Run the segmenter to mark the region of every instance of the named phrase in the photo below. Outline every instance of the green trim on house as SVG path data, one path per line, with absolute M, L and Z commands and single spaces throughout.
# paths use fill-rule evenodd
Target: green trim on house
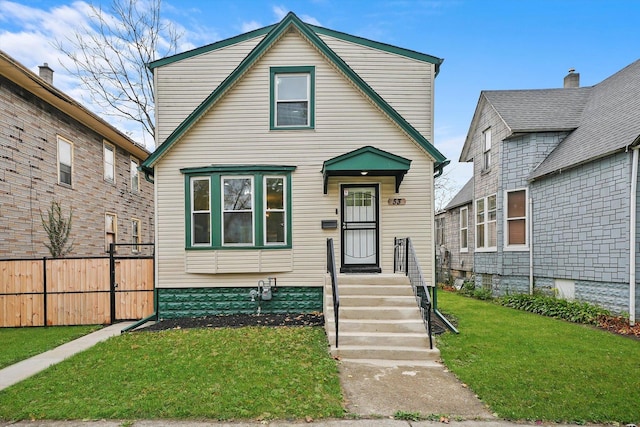
M 270 130 L 306 130 L 315 128 L 315 66 L 298 66 L 294 67 L 270 67 Z M 275 76 L 278 74 L 288 74 L 286 73 L 297 74 L 309 74 L 310 83 L 309 84 L 309 107 L 308 105 L 309 122 L 309 126 L 277 126 L 276 123 L 275 96 Z
M 327 194 L 328 178 L 331 176 L 358 176 L 362 175 L 373 176 L 395 176 L 396 181 L 395 186 L 396 194 L 399 190 L 399 187 L 406 173 L 410 168 L 411 160 L 393 154 L 376 148 L 371 146 L 366 146 L 345 154 L 335 157 L 324 162 L 322 171 L 324 183 L 324 194 Z
M 431 55 L 430 55 L 380 42 L 375 41 L 322 27 L 317 26 L 310 24 L 306 24 L 310 27 L 318 34 L 326 35 L 349 42 L 402 56 L 420 61 L 434 64 L 436 69 L 435 73 L 436 77 L 439 74 L 440 66 L 445 60 Z
M 266 34 L 277 24 L 272 24 L 272 25 L 264 27 L 245 33 L 200 47 L 187 51 L 153 61 L 147 64 L 147 67 L 152 70 L 156 68 L 209 52 L 243 42 Z
M 271 301 L 251 301 L 250 291 L 257 289 L 254 287 L 157 288 L 158 307 L 158 318 L 163 319 L 168 319 L 184 317 L 197 317 L 217 315 L 242 314 L 256 314 L 259 302 L 261 313 L 284 314 L 323 312 L 323 287 L 286 286 L 277 288 L 272 294 Z
M 290 12 L 281 22 L 274 27 L 237 67 L 168 137 L 166 141 L 145 160 L 143 166 L 151 169 L 161 157 L 167 151 L 204 115 L 279 38 L 283 36 L 290 27 L 294 27 L 349 79 L 386 115 L 433 158 L 435 162 L 434 167 L 436 171 L 443 168 L 447 163 L 446 158 L 418 131 L 411 125 L 392 107 L 378 94 L 331 49 L 326 44 L 308 25 L 304 23 L 294 14 Z
M 181 169 L 185 180 L 185 250 L 233 250 L 290 249 L 292 245 L 292 183 L 291 172 L 295 170 L 297 166 L 251 165 L 213 165 L 204 167 Z M 253 177 L 253 207 L 254 245 L 223 245 L 222 238 L 222 201 L 221 180 L 223 176 L 244 175 Z M 286 185 L 286 211 L 286 240 L 284 244 L 265 244 L 264 209 L 264 177 L 284 177 Z M 210 242 L 207 246 L 202 244 L 192 245 L 191 178 L 201 178 L 208 177 L 210 184 Z

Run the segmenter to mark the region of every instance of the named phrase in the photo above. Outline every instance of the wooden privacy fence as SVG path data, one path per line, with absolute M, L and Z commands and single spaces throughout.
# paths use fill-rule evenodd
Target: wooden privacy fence
M 0 260 L 0 327 L 102 324 L 111 324 L 118 320 L 128 320 L 141 319 L 154 313 L 154 269 L 152 256 L 138 257 L 115 257 L 112 252 L 110 257 L 40 259 L 20 260 Z

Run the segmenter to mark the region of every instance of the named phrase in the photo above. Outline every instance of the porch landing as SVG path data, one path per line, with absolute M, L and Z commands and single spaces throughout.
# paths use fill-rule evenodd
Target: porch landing
M 349 362 L 359 362 L 384 366 L 440 366 L 440 352 L 437 348 L 429 349 L 429 338 L 409 280 L 404 274 L 339 274 L 337 278 L 340 305 L 339 310 L 339 322 L 338 347 L 335 346 L 336 340 L 332 291 L 330 283 L 325 290 L 325 327 L 331 347 L 330 351 L 333 356 Z

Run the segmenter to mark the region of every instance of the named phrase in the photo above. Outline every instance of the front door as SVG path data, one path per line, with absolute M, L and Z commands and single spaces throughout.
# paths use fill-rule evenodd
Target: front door
M 378 243 L 379 237 L 378 204 L 378 196 L 379 190 L 378 185 L 367 185 L 345 184 L 341 186 L 342 223 L 341 232 L 342 261 L 341 272 L 380 272 Z

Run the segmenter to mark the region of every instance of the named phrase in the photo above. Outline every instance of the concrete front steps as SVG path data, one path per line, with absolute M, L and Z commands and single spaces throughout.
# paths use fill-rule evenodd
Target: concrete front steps
M 435 366 L 440 359 L 439 349 L 429 349 L 429 338 L 408 278 L 404 275 L 386 274 L 339 274 L 338 279 L 338 288 L 340 304 L 339 313 L 339 347 L 335 348 L 335 327 L 332 292 L 330 283 L 325 290 L 325 326 L 331 348 L 331 354 L 341 360 L 390 365 L 423 366 Z

